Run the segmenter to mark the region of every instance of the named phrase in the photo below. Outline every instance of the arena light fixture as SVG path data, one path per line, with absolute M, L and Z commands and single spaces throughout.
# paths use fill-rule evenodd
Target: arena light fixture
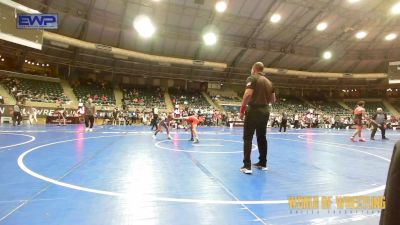
M 274 23 L 278 23 L 281 19 L 281 15 L 276 13 L 272 15 L 270 19 L 271 22 Z
M 210 45 L 215 45 L 217 41 L 217 36 L 214 32 L 210 31 L 208 32 L 206 32 L 203 36 L 203 40 L 205 44 L 205 45 L 212 46 Z
M 332 56 L 333 56 L 331 51 L 325 51 L 323 54 L 323 59 L 328 60 L 332 58 Z
M 360 2 L 360 0 L 348 0 L 348 2 L 352 4 Z
M 365 31 L 360 31 L 356 33 L 355 37 L 358 39 L 362 39 L 366 37 L 368 33 Z
M 397 34 L 393 33 L 391 33 L 387 35 L 386 34 L 385 39 L 387 41 L 391 41 L 397 38 Z
M 215 10 L 220 13 L 226 12 L 224 11 L 227 9 L 227 5 L 226 1 L 218 1 L 215 5 Z
M 154 34 L 156 29 L 149 17 L 144 15 L 140 15 L 135 18 L 133 23 L 134 29 L 138 32 L 139 36 L 143 37 L 144 38 L 149 38 Z
M 49 64 L 45 65 L 48 67 L 49 67 Z
M 0 60 L 4 62 L 6 60 L 3 58 Z
M 396 4 L 392 6 L 391 11 L 392 14 L 395 15 L 400 15 L 400 2 L 396 3 Z
M 324 31 L 328 26 L 329 25 L 325 22 L 322 22 L 318 24 L 316 28 L 318 31 Z

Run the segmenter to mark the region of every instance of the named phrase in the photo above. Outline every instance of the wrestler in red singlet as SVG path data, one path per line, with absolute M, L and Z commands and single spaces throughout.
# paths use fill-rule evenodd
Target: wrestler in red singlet
M 200 116 L 191 116 L 187 118 L 186 121 L 191 124 L 191 138 L 190 140 L 194 142 L 192 143 L 199 143 L 199 141 L 197 133 L 197 125 L 203 122 L 204 122 L 204 117 Z

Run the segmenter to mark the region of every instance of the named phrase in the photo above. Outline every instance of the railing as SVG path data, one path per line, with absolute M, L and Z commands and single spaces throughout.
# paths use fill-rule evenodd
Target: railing
M 4 70 L 0 70 L 0 74 L 2 75 L 6 75 L 10 77 L 14 77 L 28 79 L 39 80 L 44 81 L 55 82 L 60 83 L 60 79 L 59 78 L 55 78 L 42 76 L 30 74 L 24 73 L 15 72 Z

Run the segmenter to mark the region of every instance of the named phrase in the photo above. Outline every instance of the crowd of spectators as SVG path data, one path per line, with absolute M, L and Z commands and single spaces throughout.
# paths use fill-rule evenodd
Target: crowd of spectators
M 92 98 L 94 103 L 98 106 L 105 106 L 114 107 L 116 103 L 113 89 L 110 84 L 104 81 L 98 81 L 91 79 L 86 80 L 80 80 L 71 82 L 71 86 L 73 89 L 75 95 L 81 103 L 87 100 L 88 98 Z
M 8 90 L 11 95 L 18 101 L 23 102 L 27 101 L 51 103 L 56 103 L 57 101 L 61 101 L 65 102 L 69 101 L 68 97 L 64 93 L 60 83 L 55 82 L 51 82 L 39 80 L 35 80 L 19 78 L 4 76 L 0 77 L 0 81 Z
M 123 97 L 122 101 L 124 110 L 125 109 L 131 107 L 141 107 L 150 108 L 157 107 L 161 109 L 165 109 L 166 107 L 165 101 L 164 92 L 160 87 L 138 87 L 132 88 L 128 87 L 124 87 L 122 88 L 123 92 Z
M 211 106 L 204 96 L 203 96 L 201 92 L 197 90 L 185 90 L 179 87 L 175 88 L 171 88 L 169 91 L 171 98 L 172 103 L 174 106 L 174 115 L 178 117 L 182 116 L 186 116 L 194 114 L 209 115 L 213 115 L 216 110 L 213 106 Z

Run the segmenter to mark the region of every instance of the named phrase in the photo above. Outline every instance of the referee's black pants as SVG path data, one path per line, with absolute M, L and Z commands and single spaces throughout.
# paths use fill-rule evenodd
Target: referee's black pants
M 86 128 L 93 128 L 94 120 L 94 116 L 92 115 L 86 115 L 85 118 L 85 124 Z
M 382 138 L 386 138 L 385 134 L 385 130 L 386 131 L 383 123 L 381 123 L 379 129 L 381 130 Z M 377 131 L 378 127 L 378 126 L 375 125 L 375 127 L 374 125 L 371 133 L 371 138 L 375 138 L 374 137 Z
M 17 125 L 21 125 L 20 124 L 22 120 L 22 116 L 20 112 L 14 112 L 13 115 L 13 126 L 15 126 L 17 122 Z
M 286 132 L 287 122 L 287 120 L 286 119 L 282 119 L 281 124 L 280 122 L 280 127 L 279 132 L 281 132 L 282 128 L 284 128 L 284 132 Z
M 267 162 L 267 144 L 266 133 L 267 123 L 269 119 L 270 114 L 267 106 L 263 107 L 251 107 L 246 111 L 244 123 L 244 132 L 243 136 L 244 144 L 244 157 L 243 162 L 245 167 L 249 169 L 251 168 L 251 161 L 252 141 L 254 133 L 256 131 L 258 149 L 259 151 L 259 162 L 262 166 L 266 166 Z

